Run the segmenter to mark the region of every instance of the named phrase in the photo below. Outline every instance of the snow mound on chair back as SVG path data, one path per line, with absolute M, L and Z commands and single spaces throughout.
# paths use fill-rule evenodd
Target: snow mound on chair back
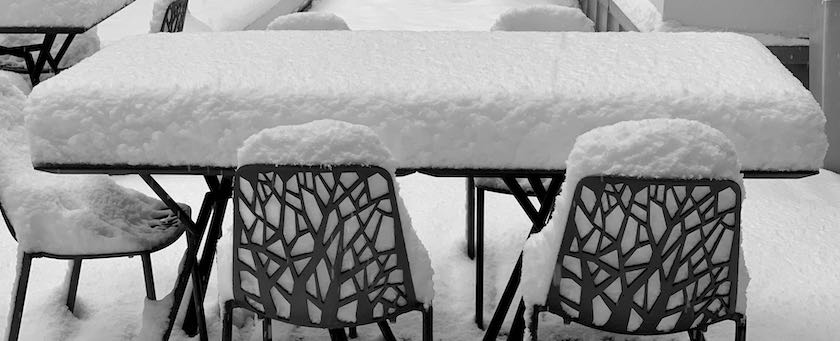
M 567 160 L 566 178 L 557 201 L 552 221 L 539 233 L 532 235 L 526 243 L 524 250 L 522 292 L 528 306 L 544 304 L 548 294 L 575 189 L 582 178 L 593 175 L 606 175 L 653 178 L 700 179 L 734 180 L 744 191 L 741 169 L 733 144 L 722 132 L 700 122 L 682 119 L 649 119 L 634 121 L 626 121 L 593 129 L 578 137 Z M 745 312 L 745 289 L 749 279 L 741 257 L 738 288 L 738 312 Z
M 299 12 L 280 16 L 275 19 L 267 26 L 267 30 L 349 30 L 347 23 L 340 17 L 332 13 L 312 12 Z
M 569 31 L 594 32 L 594 23 L 578 8 L 554 5 L 537 5 L 521 8 L 516 8 L 503 12 L 491 28 L 491 31 Z

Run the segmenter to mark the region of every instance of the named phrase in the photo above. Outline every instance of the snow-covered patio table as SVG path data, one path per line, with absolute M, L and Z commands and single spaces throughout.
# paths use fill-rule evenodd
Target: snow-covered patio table
M 54 72 L 58 72 L 60 62 L 64 54 L 76 35 L 85 32 L 126 6 L 130 4 L 135 0 L 88 0 L 84 1 L 68 0 L 0 0 L 0 34 L 43 34 L 44 38 L 42 43 L 36 45 L 16 46 L 0 46 L 0 55 L 11 55 L 24 59 L 26 63 L 26 70 L 33 85 L 38 84 L 41 71 L 47 62 Z M 50 53 L 58 34 L 67 34 L 58 53 L 54 56 Z M 38 53 L 37 59 L 32 58 L 33 53 Z
M 564 163 L 577 136 L 593 128 L 631 119 L 670 117 L 698 120 L 722 131 L 734 144 L 747 176 L 804 176 L 818 172 L 827 148 L 824 114 L 811 95 L 760 42 L 748 37 L 723 33 L 564 33 L 333 31 L 250 31 L 240 32 L 138 36 L 115 44 L 35 88 L 26 107 L 33 162 L 38 169 L 62 173 L 139 174 L 175 212 L 178 207 L 151 176 L 166 173 L 204 175 L 210 189 L 194 226 L 198 236 L 218 237 L 236 163 L 236 152 L 243 140 L 262 129 L 328 118 L 371 126 L 393 155 L 401 174 L 419 171 L 437 176 L 502 176 L 538 231 L 544 226 L 563 178 Z M 202 258 L 197 261 L 198 244 L 190 245 L 183 269 L 190 269 L 195 262 L 205 280 L 212 264 L 216 238 L 208 238 Z M 533 205 L 515 179 L 527 177 L 536 185 L 541 177 L 552 180 L 537 190 L 539 205 Z

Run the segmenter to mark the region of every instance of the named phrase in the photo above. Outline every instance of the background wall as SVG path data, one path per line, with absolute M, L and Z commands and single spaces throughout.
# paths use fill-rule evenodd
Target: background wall
M 814 25 L 814 12 L 822 0 L 651 0 L 655 5 L 660 6 L 665 20 L 676 20 L 685 25 L 718 27 L 747 32 L 757 32 L 776 33 L 794 37 L 807 36 Z

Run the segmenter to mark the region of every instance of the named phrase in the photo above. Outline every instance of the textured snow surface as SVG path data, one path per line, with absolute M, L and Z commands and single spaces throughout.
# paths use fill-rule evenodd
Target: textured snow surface
M 0 11 L 0 27 L 90 27 L 127 5 L 135 0 L 0 0 L 0 7 L 4 11 Z
M 741 35 L 720 33 L 640 34 L 636 33 L 444 32 L 251 31 L 208 34 L 151 35 L 125 39 L 35 88 L 27 105 L 35 162 L 188 165 L 235 167 L 236 150 L 247 137 L 265 128 L 331 118 L 372 127 L 392 153 L 398 167 L 472 167 L 562 169 L 575 137 L 589 129 L 629 119 L 676 117 L 698 120 L 720 129 L 734 142 L 745 169 L 819 169 L 827 148 L 824 114 L 810 93 L 757 41 Z
M 567 221 L 575 189 L 582 178 L 592 175 L 606 175 L 657 178 L 698 179 L 727 179 L 735 181 L 744 190 L 738 157 L 732 144 L 723 133 L 699 122 L 681 119 L 650 119 L 637 121 L 627 121 L 594 129 L 578 137 L 567 162 L 568 166 L 566 175 L 552 220 L 541 232 L 531 236 L 525 244 L 523 263 L 523 284 L 521 291 L 528 306 L 545 302 Z M 744 298 L 748 275 L 741 263 L 738 297 Z M 743 299 L 739 299 L 736 311 L 743 312 L 746 305 Z
M 267 27 L 268 30 L 350 30 L 347 24 L 343 19 L 336 15 L 331 13 L 311 12 L 301 12 L 299 13 L 293 13 L 277 17 Z
M 594 24 L 579 8 L 553 5 L 536 5 L 528 7 L 511 9 L 503 13 L 490 29 L 492 31 L 569 31 L 594 32 Z
M 59 64 L 59 68 L 66 68 L 75 65 L 80 61 L 96 52 L 100 49 L 100 41 L 97 32 L 97 28 L 95 27 L 85 32 L 76 35 L 64 55 Z M 43 42 L 44 36 L 40 34 L 0 34 L 0 46 L 13 47 L 39 44 Z M 4 55 L 0 57 L 0 64 L 7 65 L 13 65 L 21 68 L 25 68 L 25 61 L 20 58 L 8 55 Z M 51 49 L 52 56 L 56 56 L 66 38 L 66 35 L 58 35 Z M 37 58 L 37 52 L 32 58 Z
M 578 7 L 578 0 L 392 0 L 388 1 L 376 0 L 356 0 L 352 1 L 338 0 L 320 0 L 314 2 L 311 11 L 334 13 L 344 18 L 353 30 L 398 30 L 421 31 L 487 31 L 502 13 L 512 8 L 548 4 Z
M 160 226 L 152 227 L 145 218 L 153 213 L 165 215 L 169 212 L 161 202 L 129 189 L 123 188 L 105 176 L 85 176 L 55 175 L 38 172 L 32 169 L 25 133 L 23 128 L 21 111 L 26 95 L 17 85 L 18 81 L 7 82 L 0 79 L 0 118 L 4 118 L 0 130 L 0 198 L 4 209 L 14 227 L 21 250 L 29 252 L 44 252 L 73 255 L 146 250 L 179 234 L 179 229 Z M 0 78 L 15 79 L 4 72 Z
M 280 126 L 263 130 L 245 140 L 242 147 L 238 151 L 238 162 L 240 166 L 251 164 L 300 165 L 376 165 L 389 167 L 391 156 L 374 131 L 366 126 L 339 121 L 326 119 L 311 122 L 299 125 Z
M 190 0 L 190 8 L 198 19 L 205 23 L 214 31 L 236 31 L 244 29 L 276 6 L 280 6 L 284 8 L 280 13 L 290 13 L 298 11 L 306 2 L 305 0 L 196 0 Z

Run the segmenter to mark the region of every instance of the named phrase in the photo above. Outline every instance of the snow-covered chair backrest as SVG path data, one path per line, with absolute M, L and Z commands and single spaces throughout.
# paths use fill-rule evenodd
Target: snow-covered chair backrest
M 626 121 L 594 129 L 578 137 L 566 162 L 566 176 L 552 222 L 526 242 L 523 259 L 523 276 L 530 279 L 523 291 L 523 297 L 530 306 L 540 306 L 571 321 L 604 330 L 628 334 L 660 334 L 700 328 L 723 319 L 737 319 L 745 310 L 744 292 L 747 280 L 740 253 L 740 217 L 743 188 L 739 162 L 732 142 L 721 132 L 700 122 L 678 119 L 650 119 L 638 121 Z
M 555 270 L 555 278 L 549 291 L 547 308 L 582 324 L 617 333 L 655 334 L 690 330 L 736 316 L 739 261 L 741 194 L 740 186 L 732 180 L 682 179 L 647 179 L 631 177 L 591 176 L 579 181 L 574 194 Z
M 153 15 L 151 23 L 151 32 L 179 32 L 183 31 L 184 24 L 186 19 L 188 7 L 188 0 L 156 0 L 153 9 Z
M 419 310 L 432 301 L 431 267 L 427 252 L 417 238 L 404 211 L 394 179 L 394 169 L 389 166 L 390 154 L 370 128 L 338 121 L 322 120 L 296 126 L 283 126 L 264 130 L 246 140 L 238 155 L 239 165 L 235 178 L 234 207 L 232 297 L 237 304 L 268 317 L 304 326 L 331 328 L 365 324 L 394 317 L 408 311 Z

